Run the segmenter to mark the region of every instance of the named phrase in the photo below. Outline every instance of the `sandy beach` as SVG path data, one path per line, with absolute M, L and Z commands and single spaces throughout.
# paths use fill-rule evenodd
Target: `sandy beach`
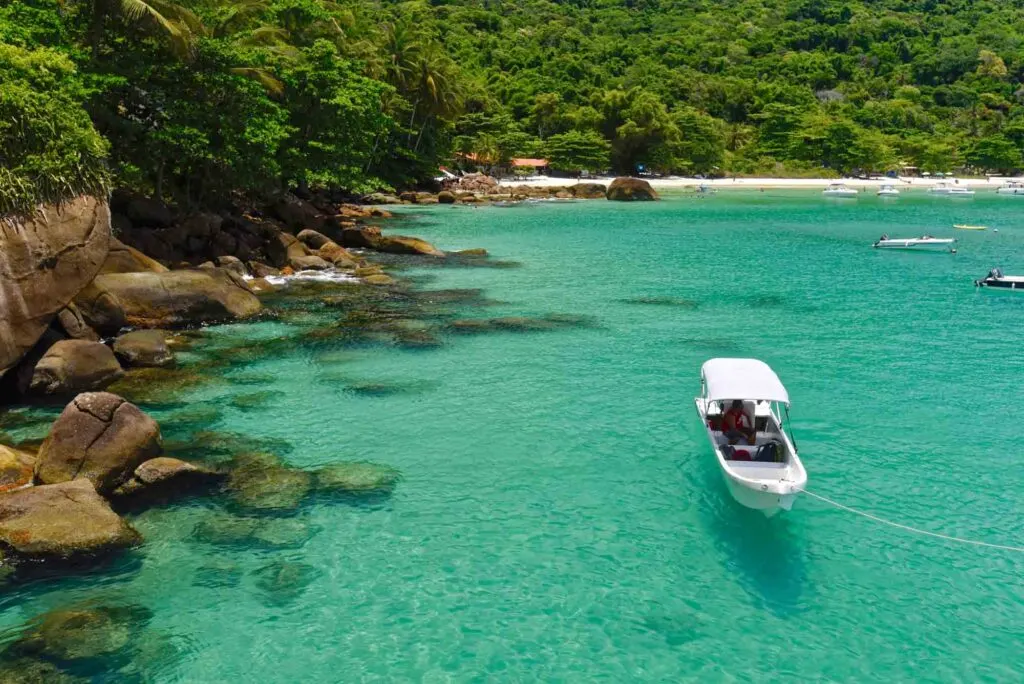
M 821 178 L 732 178 L 706 179 L 672 176 L 646 179 L 655 189 L 664 190 L 690 188 L 704 185 L 720 189 L 734 188 L 739 189 L 807 189 L 824 188 L 830 184 L 840 182 L 855 188 L 876 188 L 884 184 L 893 184 L 900 188 L 930 187 L 941 181 L 977 189 L 996 188 L 1008 180 L 1004 177 L 947 177 L 943 178 L 925 177 L 874 178 L 870 179 L 852 178 L 835 179 Z M 570 178 L 536 176 L 523 179 L 504 179 L 499 182 L 502 187 L 526 186 L 545 187 L 572 185 L 578 182 L 610 183 L 614 177 L 589 178 L 580 181 Z

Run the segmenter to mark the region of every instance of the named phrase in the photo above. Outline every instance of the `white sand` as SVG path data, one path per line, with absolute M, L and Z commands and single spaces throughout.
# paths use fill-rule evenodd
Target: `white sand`
M 832 183 L 841 182 L 852 188 L 875 188 L 885 184 L 893 184 L 900 188 L 930 187 L 941 181 L 966 187 L 980 189 L 997 187 L 1009 179 L 1002 177 L 974 178 L 942 178 L 902 177 L 895 179 L 861 179 L 851 178 L 837 179 L 815 178 L 745 178 L 703 179 L 671 176 L 663 178 L 646 178 L 655 189 L 665 189 L 688 188 L 704 185 L 720 189 L 736 188 L 740 189 L 823 188 Z M 581 182 L 609 184 L 614 178 L 608 177 L 583 179 L 579 181 L 569 178 L 557 178 L 541 176 L 535 176 L 523 180 L 507 179 L 499 181 L 502 187 L 525 185 L 535 187 L 568 186 Z

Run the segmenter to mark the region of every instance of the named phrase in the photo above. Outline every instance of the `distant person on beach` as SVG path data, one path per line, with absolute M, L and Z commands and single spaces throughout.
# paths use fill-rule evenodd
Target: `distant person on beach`
M 745 438 L 749 444 L 754 444 L 756 440 L 756 432 L 755 427 L 749 424 L 749 419 L 744 411 L 743 402 L 737 399 L 732 402 L 731 407 L 724 413 L 722 421 L 722 432 L 726 437 L 729 444 L 736 444 L 741 438 Z

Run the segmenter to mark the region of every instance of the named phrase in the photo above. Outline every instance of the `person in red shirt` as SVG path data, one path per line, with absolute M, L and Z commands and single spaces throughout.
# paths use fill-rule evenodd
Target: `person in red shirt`
M 733 400 L 731 407 L 724 413 L 722 421 L 722 431 L 728 440 L 728 444 L 736 444 L 741 438 L 745 438 L 750 445 L 756 444 L 756 431 L 745 412 L 742 400 Z

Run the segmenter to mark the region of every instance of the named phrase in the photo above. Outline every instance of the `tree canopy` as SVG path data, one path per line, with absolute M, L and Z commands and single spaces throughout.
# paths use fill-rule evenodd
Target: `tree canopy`
M 188 205 L 216 202 L 237 193 L 265 193 L 287 188 L 332 187 L 354 192 L 416 184 L 462 153 L 496 165 L 514 157 L 550 155 L 556 170 L 634 172 L 639 167 L 678 173 L 845 173 L 858 169 L 883 172 L 906 164 L 937 172 L 966 166 L 978 171 L 1017 172 L 1024 166 L 1024 3 L 998 0 L 593 0 L 431 0 L 358 2 L 351 0 L 0 0 L 0 214 L 82 191 L 101 191 L 109 182 Z

